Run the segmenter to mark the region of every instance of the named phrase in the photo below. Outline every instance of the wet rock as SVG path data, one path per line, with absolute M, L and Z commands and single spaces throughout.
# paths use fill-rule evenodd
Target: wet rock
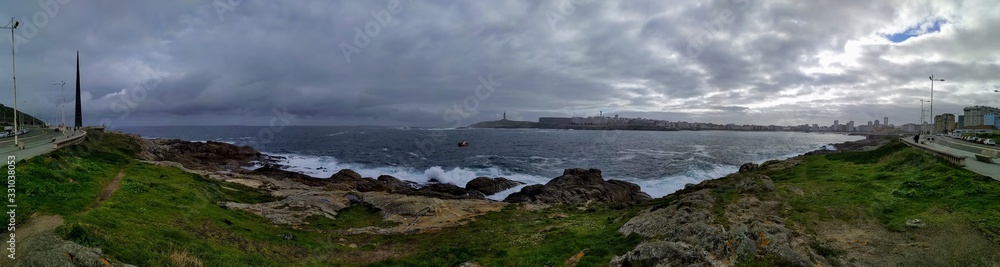
M 451 184 L 432 184 L 422 187 L 417 190 L 422 195 L 434 197 L 449 198 L 457 198 L 470 197 L 481 198 L 485 196 L 481 192 L 474 190 L 470 190 Z
M 627 203 L 651 199 L 649 195 L 643 192 L 638 185 L 620 180 L 604 180 L 599 169 L 565 169 L 563 175 L 556 178 L 543 185 L 536 185 L 528 186 L 516 193 L 510 195 L 503 201 L 512 203 L 527 202 L 550 204 L 581 204 L 591 202 L 614 203 Z
M 749 172 L 754 171 L 758 169 L 758 165 L 753 163 L 743 163 L 739 168 L 738 172 L 741 173 Z
M 231 170 L 239 170 L 241 166 L 253 166 L 255 162 L 274 162 L 274 160 L 248 146 L 238 146 L 226 143 L 210 141 L 202 143 L 185 141 L 177 139 L 144 139 L 136 135 L 129 135 L 140 147 L 137 156 L 142 159 L 153 161 L 170 161 L 177 162 L 190 169 L 210 171 Z
M 342 169 L 336 173 L 329 178 L 332 181 L 337 182 L 341 182 L 361 180 L 362 176 L 356 172 L 352 170 L 348 169 Z
M 484 177 L 477 177 L 466 184 L 465 188 L 469 190 L 475 190 L 481 192 L 487 196 L 524 184 L 522 182 L 511 180 L 501 177 L 494 178 Z

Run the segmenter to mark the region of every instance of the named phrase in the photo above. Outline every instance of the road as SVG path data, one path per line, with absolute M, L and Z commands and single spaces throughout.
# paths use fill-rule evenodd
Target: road
M 953 138 L 941 136 L 936 136 L 935 140 L 938 144 L 965 151 L 975 153 L 980 153 L 984 149 L 1000 150 L 1000 147 L 984 145 L 980 144 Z
M 32 157 L 50 152 L 54 150 L 52 143 L 53 139 L 60 140 L 68 137 L 64 137 L 62 133 L 50 128 L 29 128 L 30 132 L 24 135 L 18 137 L 18 142 L 25 144 L 25 150 L 18 150 L 15 146 L 13 137 L 0 138 L 0 154 L 3 158 L 3 162 L 7 162 L 7 157 L 13 155 L 18 161 L 28 159 Z M 75 134 L 82 134 L 84 131 L 79 131 Z

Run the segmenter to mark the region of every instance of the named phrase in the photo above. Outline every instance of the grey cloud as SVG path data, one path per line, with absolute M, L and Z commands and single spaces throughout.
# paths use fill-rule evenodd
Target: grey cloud
M 920 98 L 930 98 L 927 74 L 948 79 L 935 87 L 935 112 L 960 113 L 963 105 L 997 105 L 993 86 L 1000 84 L 998 60 L 994 44 L 1000 41 L 999 19 L 988 12 L 991 2 L 952 3 L 931 1 L 919 6 L 903 1 L 772 2 L 720 0 L 700 3 L 577 1 L 400 1 L 401 10 L 347 62 L 340 45 L 354 43 L 357 31 L 379 21 L 370 14 L 381 12 L 389 1 L 319 1 L 243 2 L 222 14 L 205 1 L 150 2 L 72 1 L 62 7 L 17 53 L 19 100 L 25 102 L 27 111 L 51 118 L 58 114 L 59 89 L 50 83 L 65 79 L 73 89 L 75 51 L 80 50 L 84 90 L 92 97 L 84 101 L 88 124 L 110 117 L 120 124 L 266 124 L 271 110 L 286 107 L 299 124 L 445 126 L 444 112 L 475 97 L 478 104 L 463 124 L 497 118 L 502 112 L 531 121 L 540 116 L 587 116 L 603 109 L 624 116 L 722 123 L 796 124 L 807 123 L 831 124 L 834 119 L 864 121 L 886 115 L 894 122 L 916 122 Z M 890 29 L 904 29 L 933 18 L 947 21 L 940 31 L 893 44 L 879 38 Z M 0 16 L 26 18 L 42 9 L 33 1 L 13 3 Z M 477 97 L 478 77 L 492 75 L 500 85 L 486 97 Z M 10 83 L 0 80 L 0 103 L 10 105 Z M 10 73 L 10 64 L 0 64 L 0 77 Z M 551 12 L 561 13 L 561 20 L 550 24 Z M 732 21 L 714 22 L 728 11 Z M 573 2 L 571 14 L 559 8 Z

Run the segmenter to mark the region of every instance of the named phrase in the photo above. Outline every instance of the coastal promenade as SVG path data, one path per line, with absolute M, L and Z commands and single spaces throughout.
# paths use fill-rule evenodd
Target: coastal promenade
M 901 138 L 901 140 L 909 144 L 909 145 L 927 150 L 927 147 L 938 150 L 947 152 L 955 155 L 966 156 L 965 164 L 964 168 L 982 175 L 990 177 L 995 180 L 1000 181 L 1000 164 L 996 163 L 988 163 L 977 161 L 975 156 L 978 152 L 972 152 L 967 149 L 962 149 L 943 144 L 949 142 L 940 140 L 948 137 L 937 136 L 935 141 L 927 141 L 923 144 L 914 144 L 912 137 L 913 136 Z
M 51 128 L 32 128 L 30 133 L 19 138 L 19 142 L 25 143 L 25 147 L 22 151 L 15 147 L 13 138 L 4 138 L 0 142 L 0 156 L 4 156 L 3 161 L 6 162 L 8 156 L 13 155 L 18 161 L 27 159 L 53 151 L 56 149 L 53 144 L 62 140 L 78 137 L 86 133 L 82 130 L 78 130 L 70 134 L 65 136 L 61 133 Z

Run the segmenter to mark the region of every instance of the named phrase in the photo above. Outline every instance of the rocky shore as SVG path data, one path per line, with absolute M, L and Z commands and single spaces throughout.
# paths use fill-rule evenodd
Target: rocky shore
M 260 153 L 249 147 L 216 142 L 199 143 L 173 139 L 145 139 L 133 134 L 132 140 L 140 145 L 139 158 L 153 164 L 171 166 L 218 180 L 236 183 L 263 191 L 281 200 L 264 203 L 245 203 L 223 202 L 217 204 L 228 209 L 248 211 L 266 218 L 275 224 L 294 226 L 304 224 L 307 217 L 318 215 L 333 219 L 340 210 L 355 204 L 365 204 L 380 209 L 385 219 L 399 223 L 397 227 L 385 228 L 368 227 L 347 230 L 352 233 L 411 233 L 432 230 L 459 225 L 467 219 L 500 209 L 509 203 L 526 203 L 545 206 L 556 204 L 630 203 L 651 199 L 649 195 L 640 191 L 639 185 L 619 180 L 605 180 L 598 169 L 566 169 L 564 174 L 544 185 L 528 186 L 501 202 L 490 200 L 485 197 L 524 184 L 504 177 L 478 177 L 462 186 L 443 183 L 418 184 L 385 174 L 375 178 L 365 177 L 350 169 L 343 169 L 329 177 L 321 178 L 290 171 L 276 162 L 283 159 Z
M 288 171 L 276 163 L 280 159 L 267 156 L 250 148 L 215 142 L 194 143 L 177 140 L 147 140 L 133 135 L 134 141 L 142 145 L 138 157 L 150 163 L 177 167 L 215 179 L 241 184 L 264 191 L 280 200 L 262 203 L 219 202 L 219 206 L 234 210 L 243 210 L 266 218 L 274 224 L 294 227 L 307 223 L 306 218 L 317 215 L 333 219 L 341 210 L 352 205 L 365 204 L 379 209 L 386 220 L 399 223 L 392 227 L 365 227 L 342 230 L 352 234 L 405 234 L 432 231 L 464 224 L 470 219 L 515 203 L 523 207 L 539 208 L 554 205 L 631 204 L 646 202 L 652 199 L 635 184 L 603 177 L 599 169 L 566 169 L 562 175 L 544 184 L 527 186 L 499 202 L 484 197 L 523 184 L 501 177 L 477 177 L 464 186 L 437 183 L 422 185 L 388 176 L 364 177 L 349 169 L 344 169 L 327 178 L 319 178 Z M 811 265 L 829 266 L 830 262 L 814 247 L 807 245 L 814 241 L 785 224 L 787 205 L 775 196 L 775 185 L 770 177 L 758 173 L 763 170 L 783 169 L 799 164 L 798 157 L 781 161 L 769 161 L 759 165 L 748 163 L 740 167 L 740 172 L 688 186 L 663 198 L 671 201 L 650 208 L 629 219 L 618 231 L 624 235 L 637 234 L 645 240 L 631 251 L 613 258 L 611 266 L 729 266 L 743 259 L 766 255 L 783 264 L 802 266 Z M 860 151 L 877 148 L 891 139 L 870 137 L 864 140 L 834 145 L 838 151 Z M 718 192 L 724 192 L 733 199 L 721 201 Z M 827 150 L 817 150 L 806 154 L 835 153 Z M 244 167 L 262 166 L 253 170 Z

